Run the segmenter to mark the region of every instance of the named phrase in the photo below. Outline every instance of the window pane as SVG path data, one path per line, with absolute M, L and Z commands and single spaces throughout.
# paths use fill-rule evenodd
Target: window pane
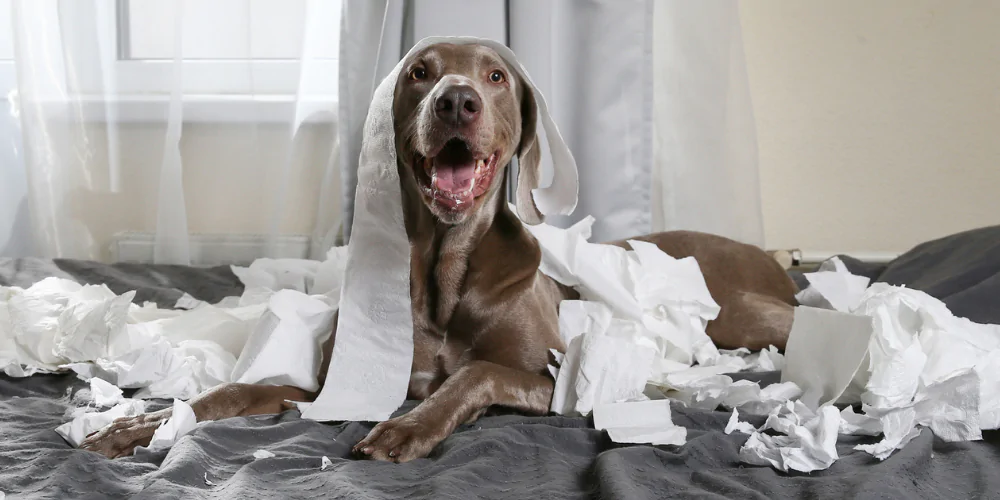
M 181 44 L 183 57 L 189 59 L 294 59 L 301 56 L 307 12 L 307 0 L 185 0 L 183 4 Z M 174 54 L 175 37 L 173 24 L 176 8 L 174 3 L 161 0 L 128 0 L 128 14 L 129 58 L 134 59 L 172 59 Z M 318 31 L 317 52 L 319 57 L 337 59 L 340 9 L 329 9 L 337 15 L 328 21 L 332 29 Z

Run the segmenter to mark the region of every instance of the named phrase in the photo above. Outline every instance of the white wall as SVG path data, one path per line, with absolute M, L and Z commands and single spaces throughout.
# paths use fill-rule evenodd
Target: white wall
M 758 128 L 766 238 L 768 247 L 824 251 L 904 251 L 916 243 L 966 229 L 1000 223 L 1000 13 L 1000 2 L 989 0 L 741 0 L 741 13 L 750 80 Z

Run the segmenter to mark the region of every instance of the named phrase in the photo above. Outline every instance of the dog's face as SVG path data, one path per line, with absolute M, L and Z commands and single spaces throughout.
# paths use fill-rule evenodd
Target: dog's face
M 440 221 L 450 224 L 460 224 L 502 185 L 503 170 L 515 154 L 534 149 L 535 105 L 533 98 L 516 72 L 492 49 L 479 45 L 435 44 L 415 53 L 405 61 L 396 84 L 393 108 L 397 157 L 401 176 L 411 175 L 413 183 L 404 178 L 404 184 L 415 187 L 424 204 Z

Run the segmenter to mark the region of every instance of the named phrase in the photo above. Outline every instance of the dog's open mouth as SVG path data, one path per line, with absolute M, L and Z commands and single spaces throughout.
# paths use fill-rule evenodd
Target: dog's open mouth
M 495 174 L 499 152 L 495 152 L 484 158 L 477 158 L 465 141 L 456 138 L 448 141 L 436 156 L 430 158 L 416 157 L 416 176 L 421 189 L 426 195 L 443 208 L 453 211 L 461 210 L 471 206 L 475 199 L 487 191 Z

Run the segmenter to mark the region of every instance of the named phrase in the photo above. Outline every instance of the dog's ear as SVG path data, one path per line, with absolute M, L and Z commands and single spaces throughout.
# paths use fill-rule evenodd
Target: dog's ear
M 525 223 L 532 225 L 538 224 L 543 221 L 543 216 L 534 203 L 531 191 L 539 186 L 541 151 L 539 141 L 536 131 L 537 125 L 537 107 L 533 90 L 523 79 L 519 79 L 522 93 L 520 105 L 521 111 L 521 135 L 518 150 L 518 173 L 516 182 L 515 205 L 518 216 Z

